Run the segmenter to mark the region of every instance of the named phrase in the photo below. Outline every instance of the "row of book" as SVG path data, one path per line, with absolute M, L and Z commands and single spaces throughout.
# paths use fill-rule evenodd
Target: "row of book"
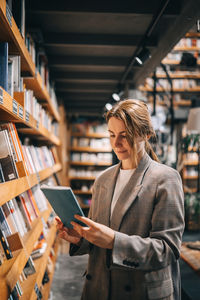
M 177 43 L 176 47 L 196 47 L 200 48 L 200 39 L 194 38 L 183 38 Z
M 13 97 L 15 96 L 14 92 L 24 92 L 24 104 L 23 104 L 25 111 L 32 115 L 34 119 L 44 126 L 48 131 L 57 133 L 57 130 L 54 130 L 55 122 L 53 124 L 53 119 L 51 115 L 45 110 L 36 98 L 33 91 L 25 88 L 26 87 L 21 76 L 21 59 L 19 55 L 8 55 L 8 42 L 0 42 L 0 67 L 1 71 L 0 76 L 0 86 L 5 90 Z
M 18 134 L 15 124 L 11 122 L 0 124 L 0 182 L 8 181 L 34 173 L 37 173 L 42 170 L 46 168 L 51 167 L 55 164 L 56 156 L 56 152 L 55 148 L 49 149 L 47 146 L 35 147 L 32 145 L 22 145 L 20 140 Z
M 102 123 L 98 121 L 89 121 L 85 119 L 79 118 L 81 119 L 77 119 L 75 123 L 74 121 L 72 124 L 72 133 L 89 134 L 87 133 L 91 134 L 94 133 L 98 133 L 102 134 L 102 133 L 106 134 L 107 132 L 107 127 L 106 123 Z
M 36 29 L 32 28 L 32 32 L 26 32 L 25 23 L 25 7 L 26 1 L 24 0 L 6 0 L 7 4 L 7 10 L 11 18 L 12 15 L 14 19 L 23 38 L 24 38 L 25 44 L 36 67 L 42 78 L 43 84 L 44 85 L 46 86 L 52 100 L 54 106 L 58 111 L 58 104 L 53 84 L 51 83 L 50 85 L 49 74 L 47 57 L 44 51 L 44 49 L 41 50 L 41 46 L 38 46 L 38 41 L 42 42 L 43 37 L 41 31 L 39 31 L 37 27 Z
M 88 152 L 77 153 L 73 152 L 72 154 L 71 152 L 71 161 L 74 162 L 86 162 L 84 163 L 90 162 L 95 164 L 102 163 L 112 163 L 112 153 L 86 153 Z
M 173 87 L 173 89 L 187 89 L 194 88 L 200 85 L 199 82 L 199 80 L 189 79 L 175 79 L 172 81 Z M 167 79 L 158 79 L 156 82 L 156 88 L 162 88 L 168 90 L 172 87 Z M 147 78 L 146 81 L 146 86 L 150 88 L 153 88 L 154 86 L 154 79 L 152 78 Z
M 72 177 L 96 177 L 103 171 L 101 170 L 85 168 L 70 168 L 69 172 L 69 176 Z
M 58 123 L 54 121 L 53 123 L 53 118 L 43 107 L 38 101 L 34 95 L 34 92 L 31 90 L 24 89 L 24 93 L 25 97 L 24 105 L 25 111 L 32 115 L 35 120 L 44 127 L 50 132 L 55 133 L 56 131 L 54 130 L 55 124 L 56 123 L 57 125 L 55 126 L 58 126 Z M 56 135 L 58 135 L 57 132 Z
M 21 274 L 20 274 L 19 278 L 8 299 L 13 300 L 11 299 L 18 300 L 23 294 L 23 283 L 27 280 L 29 276 L 35 274 L 36 272 L 36 268 L 34 260 L 35 260 L 41 257 L 45 252 L 47 245 L 46 238 L 50 228 L 52 224 L 52 215 L 50 215 L 47 221 L 47 223 L 44 222 L 43 226 L 43 230 L 40 235 L 38 239 L 35 243 L 33 250 L 26 263 Z M 44 271 L 44 273 L 42 281 L 42 288 L 48 281 L 49 283 L 49 276 L 53 271 L 53 263 L 52 259 L 55 257 L 55 253 L 53 248 L 53 244 L 48 257 L 45 273 Z M 40 290 L 38 286 L 35 290 L 36 295 L 38 300 L 42 294 L 41 289 Z
M 110 147 L 110 143 L 109 138 L 90 138 L 86 138 L 82 137 L 80 138 L 72 137 L 72 141 L 71 143 L 73 147 L 83 147 L 100 148 L 108 148 Z
M 14 98 L 14 92 L 25 92 L 25 101 L 24 106 L 28 112 L 32 114 L 36 120 L 37 120 L 40 115 L 36 114 L 35 111 L 42 110 L 41 105 L 39 105 L 38 100 L 33 96 L 34 92 L 32 91 L 26 90 L 26 86 L 24 83 L 23 77 L 21 77 L 21 57 L 18 55 L 9 55 L 8 42 L 0 42 L 0 67 L 1 71 L 0 76 L 0 86 L 5 90 Z M 58 111 L 58 106 L 56 96 L 53 87 L 49 88 L 49 93 L 53 105 Z

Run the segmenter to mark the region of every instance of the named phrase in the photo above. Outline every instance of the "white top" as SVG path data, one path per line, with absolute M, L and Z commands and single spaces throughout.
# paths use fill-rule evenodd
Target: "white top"
M 114 192 L 111 205 L 111 217 L 113 212 L 113 211 L 119 197 L 121 193 L 125 186 L 128 182 L 133 173 L 134 173 L 135 169 L 120 169 L 120 171 L 117 178 Z

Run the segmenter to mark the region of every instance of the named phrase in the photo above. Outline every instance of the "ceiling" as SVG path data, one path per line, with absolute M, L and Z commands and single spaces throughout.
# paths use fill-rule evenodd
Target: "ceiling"
M 55 89 L 58 100 L 63 101 L 68 113 L 92 114 L 96 115 L 101 114 L 106 103 L 110 101 L 113 93 L 123 90 L 127 91 L 138 86 L 160 62 L 185 33 L 192 27 L 200 15 L 200 0 L 169 0 L 111 1 L 106 0 L 92 1 L 40 0 L 26 0 L 26 25 L 29 31 L 38 33 L 37 41 L 40 46 L 44 47 L 47 56 L 51 79 L 55 82 Z M 150 50 L 152 57 L 141 66 L 136 63 L 135 57 L 144 46 Z

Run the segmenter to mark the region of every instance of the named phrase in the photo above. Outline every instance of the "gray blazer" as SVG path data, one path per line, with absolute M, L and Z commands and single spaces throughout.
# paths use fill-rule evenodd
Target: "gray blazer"
M 165 165 L 155 162 L 146 154 L 145 154 L 119 197 L 110 220 L 110 210 L 113 192 L 115 187 L 116 179 L 120 168 L 120 164 L 110 167 L 99 176 L 94 185 L 93 196 L 89 216 L 92 220 L 111 227 L 115 232 L 114 248 L 110 250 L 103 249 L 89 243 L 83 239 L 80 248 L 72 244 L 70 248 L 70 255 L 76 255 L 89 254 L 89 259 L 82 299 L 87 300 L 124 300 L 129 299 L 140 300 L 153 299 L 180 300 L 180 277 L 178 261 L 180 250 L 182 234 L 184 229 L 184 201 L 181 178 L 177 171 Z

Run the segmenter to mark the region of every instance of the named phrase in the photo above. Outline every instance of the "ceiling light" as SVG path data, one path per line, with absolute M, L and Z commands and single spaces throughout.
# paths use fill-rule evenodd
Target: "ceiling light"
M 135 58 L 137 62 L 141 65 L 145 63 L 145 61 L 151 57 L 151 53 L 150 52 L 147 48 L 143 48 Z
M 120 98 L 119 94 L 115 93 L 114 94 L 113 92 L 112 97 L 115 101 L 119 101 L 120 99 Z
M 105 106 L 108 111 L 112 109 L 112 105 L 109 103 L 108 102 Z

